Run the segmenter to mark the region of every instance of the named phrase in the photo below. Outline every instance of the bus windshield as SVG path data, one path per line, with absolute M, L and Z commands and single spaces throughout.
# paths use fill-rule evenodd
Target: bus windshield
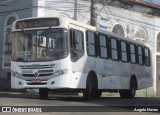
M 15 61 L 25 62 L 36 61 L 49 61 L 56 60 L 64 58 L 68 55 L 67 30 L 65 29 L 47 29 L 45 30 L 29 30 L 19 31 L 13 32 L 12 46 L 12 60 Z

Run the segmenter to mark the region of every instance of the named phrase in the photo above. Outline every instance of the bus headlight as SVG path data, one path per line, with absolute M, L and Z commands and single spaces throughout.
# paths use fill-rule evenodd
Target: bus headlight
M 64 70 L 59 70 L 53 73 L 53 76 L 56 77 L 60 76 L 64 74 L 67 74 L 68 73 L 68 69 L 62 69 Z
M 21 74 L 17 72 L 13 71 L 11 73 L 12 76 L 17 77 L 21 77 Z

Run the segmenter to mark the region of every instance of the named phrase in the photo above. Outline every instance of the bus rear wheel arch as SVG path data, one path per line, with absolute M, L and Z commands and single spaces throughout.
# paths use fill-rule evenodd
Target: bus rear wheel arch
M 121 99 L 122 98 L 134 98 L 136 93 L 137 87 L 137 80 L 135 76 L 132 76 L 130 80 L 130 88 L 127 90 L 121 90 L 119 91 Z

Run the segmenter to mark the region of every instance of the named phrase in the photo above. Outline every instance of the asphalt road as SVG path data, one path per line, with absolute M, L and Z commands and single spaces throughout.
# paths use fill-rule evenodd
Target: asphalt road
M 48 111 L 45 115 L 52 115 L 57 114 L 61 115 L 66 114 L 73 114 L 73 113 L 78 115 L 83 112 L 85 112 L 85 114 L 90 114 L 94 115 L 99 114 L 106 114 L 106 112 L 110 115 L 121 114 L 118 112 L 123 112 L 123 114 L 121 113 L 123 115 L 128 114 L 127 112 L 138 115 L 139 113 L 133 111 L 137 111 L 142 113 L 139 114 L 146 114 L 150 115 L 150 113 L 159 115 L 158 114 L 160 113 L 155 111 L 160 111 L 160 97 L 137 97 L 133 99 L 123 99 L 117 96 L 118 97 L 101 97 L 100 99 L 96 99 L 87 101 L 83 100 L 82 96 L 68 95 L 50 94 L 48 99 L 44 100 L 39 99 L 39 96 L 36 94 L 17 93 L 9 92 L 0 92 L 0 106 L 3 107 L 9 106 L 19 108 L 26 108 L 30 107 L 41 108 L 43 112 Z M 13 113 L 11 114 L 20 115 L 25 113 L 21 113 L 17 112 L 19 113 Z M 42 115 L 45 113 L 38 113 L 38 115 Z M 0 115 L 1 115 L 6 114 L 4 113 L 0 113 Z M 149 112 L 142 112 L 144 111 L 151 111 Z M 50 111 L 54 112 L 55 113 L 50 113 Z M 36 113 L 33 114 L 36 115 Z

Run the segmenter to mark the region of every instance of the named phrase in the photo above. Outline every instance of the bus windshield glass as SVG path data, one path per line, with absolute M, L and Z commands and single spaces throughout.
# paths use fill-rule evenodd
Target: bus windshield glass
M 65 29 L 47 29 L 45 30 L 29 30 L 19 31 L 13 32 L 12 46 L 12 60 L 15 61 L 25 62 L 36 61 L 51 61 L 60 59 L 64 58 L 68 55 L 67 30 Z

